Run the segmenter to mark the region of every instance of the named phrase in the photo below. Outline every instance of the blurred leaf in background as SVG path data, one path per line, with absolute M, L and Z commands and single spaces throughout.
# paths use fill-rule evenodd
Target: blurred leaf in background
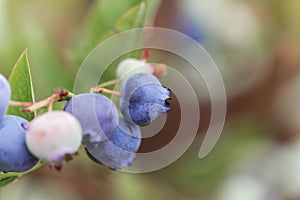
M 142 27 L 144 23 L 144 15 L 148 22 L 149 18 L 153 17 L 153 13 L 159 4 L 160 0 L 143 0 L 145 1 L 139 0 L 124 1 L 116 0 L 99 0 L 94 2 L 88 15 L 86 19 L 85 24 L 81 32 L 78 36 L 75 48 L 75 60 L 78 67 L 83 60 L 92 49 L 102 40 L 104 36 L 109 36 L 113 35 L 112 33 L 116 34 L 122 31 L 131 29 L 132 28 Z M 137 5 L 143 2 L 143 7 Z M 138 12 L 134 9 L 139 9 L 139 12 Z
M 145 15 L 149 22 L 154 17 L 153 13 L 159 4 L 160 0 L 146 1 L 145 0 L 143 10 L 139 10 L 140 18 L 134 12 L 134 7 L 141 3 L 141 0 L 128 1 L 112 0 L 97 0 L 91 1 L 67 0 L 62 2 L 57 0 L 51 1 L 39 1 L 29 0 L 21 2 L 14 0 L 0 0 L 0 38 L 1 42 L 0 49 L 0 64 L 1 72 L 8 76 L 16 59 L 26 47 L 28 49 L 31 63 L 33 80 L 33 85 L 36 91 L 37 100 L 43 98 L 50 94 L 54 88 L 61 87 L 72 90 L 73 82 L 78 68 L 83 60 L 96 45 L 103 39 L 116 33 L 114 29 L 120 29 L 119 31 L 137 27 L 143 27 Z M 132 7 L 133 11 L 129 11 Z
M 63 2 L 55 0 L 50 2 L 48 1 L 15 1 L 1 0 L 1 6 L 0 10 L 3 11 L 0 24 L 2 23 L 0 38 L 1 42 L 0 55 L 0 60 L 1 71 L 7 75 L 9 74 L 16 59 L 26 47 L 29 49 L 30 58 L 32 70 L 33 83 L 38 99 L 47 96 L 55 88 L 59 87 L 72 88 L 72 79 L 76 71 L 66 65 L 61 53 L 62 49 L 66 47 L 71 40 L 70 36 L 73 30 L 77 27 L 80 21 L 79 17 L 82 16 L 82 8 L 87 7 L 80 1 L 72 1 L 68 0 Z

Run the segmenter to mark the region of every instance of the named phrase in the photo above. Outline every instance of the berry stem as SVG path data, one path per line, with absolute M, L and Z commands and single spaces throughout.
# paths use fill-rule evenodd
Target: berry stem
M 143 53 L 142 58 L 141 56 L 141 60 L 146 62 L 149 56 L 149 51 L 148 50 L 144 50 Z
M 90 93 L 106 93 L 114 95 L 121 96 L 122 94 L 121 92 L 107 89 L 105 88 L 104 87 L 116 84 L 119 80 L 120 79 L 115 79 L 102 83 L 99 85 L 90 89 Z
M 97 87 L 93 88 L 89 91 L 92 93 L 106 93 L 118 96 L 122 96 L 122 92 L 118 91 L 111 90 L 104 88 L 100 88 Z
M 34 103 L 32 102 L 22 102 L 14 101 L 10 101 L 9 104 L 11 106 L 18 106 L 23 107 L 30 106 Z
M 32 105 L 26 108 L 22 108 L 21 111 L 24 112 L 33 112 L 39 109 L 47 106 L 49 102 L 51 97 L 48 98 L 34 103 Z
M 15 106 L 26 107 L 21 109 L 22 112 L 33 112 L 44 107 L 48 106 L 48 111 L 52 111 L 53 109 L 53 103 L 56 101 L 60 101 L 67 100 L 71 99 L 74 95 L 74 94 L 67 90 L 63 89 L 56 89 L 51 96 L 43 100 L 36 102 L 24 102 L 14 101 L 10 101 L 10 106 Z
M 53 94 L 50 98 L 49 96 L 48 107 L 48 112 L 52 112 L 53 110 L 53 104 L 56 99 L 58 99 L 59 95 L 58 97 L 58 94 Z
M 117 79 L 113 79 L 115 80 L 108 81 L 101 84 L 95 87 L 97 88 L 101 88 L 109 86 L 115 84 L 120 80 Z

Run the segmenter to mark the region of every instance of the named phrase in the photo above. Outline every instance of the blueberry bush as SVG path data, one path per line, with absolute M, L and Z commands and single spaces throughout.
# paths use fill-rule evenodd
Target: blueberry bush
M 4 186 L 25 175 L 42 167 L 47 166 L 52 169 L 61 170 L 63 164 L 76 158 L 76 156 L 82 145 L 89 157 L 94 161 L 108 167 L 113 170 L 132 165 L 135 155 L 141 144 L 141 131 L 139 127 L 148 124 L 159 115 L 167 112 L 171 108 L 167 102 L 170 97 L 170 90 L 163 88 L 156 77 L 166 74 L 166 67 L 158 66 L 163 73 L 157 74 L 156 65 L 147 63 L 148 52 L 144 51 L 144 56 L 134 53 L 128 58 L 117 64 L 109 74 L 104 75 L 105 80 L 113 79 L 95 87 L 83 94 L 74 94 L 69 90 L 61 88 L 55 88 L 52 94 L 44 99 L 35 102 L 35 93 L 33 89 L 31 70 L 29 63 L 28 54 L 29 49 L 25 49 L 17 61 L 10 74 L 8 80 L 0 73 L 0 187 Z M 73 52 L 75 62 L 81 63 L 84 58 L 84 52 L 88 53 L 93 47 L 103 40 L 122 31 L 137 27 L 142 27 L 148 11 L 143 1 L 124 1 L 121 9 L 116 11 L 114 16 L 110 15 L 110 21 L 101 20 L 102 32 L 96 32 L 92 20 L 88 26 L 87 31 L 83 31 L 84 38 L 89 42 L 79 41 L 77 50 Z M 93 16 L 93 19 L 104 18 L 107 10 L 114 2 L 102 1 L 100 6 L 102 16 Z M 121 96 L 121 110 L 123 117 L 118 112 L 119 108 L 109 99 L 110 95 Z M 122 91 L 115 91 L 103 86 L 120 84 Z M 151 79 L 155 81 L 139 89 L 143 76 L 146 81 Z M 147 99 L 144 94 L 152 91 L 158 98 Z M 130 100 L 130 95 L 134 89 L 136 90 Z M 44 95 L 37 94 L 38 98 Z
M 11 200 L 60 200 L 107 199 L 136 200 L 165 199 L 258 200 L 262 199 L 291 200 L 300 200 L 300 163 L 299 116 L 300 89 L 299 84 L 300 0 L 279 1 L 215 0 L 206 1 L 194 0 L 183 1 L 141 0 L 87 0 L 83 1 L 65 0 L 40 1 L 34 0 L 0 0 L 0 174 L 0 199 Z M 98 44 L 123 31 L 143 26 L 154 26 L 170 28 L 184 33 L 200 43 L 213 59 L 221 73 L 226 89 L 227 103 L 226 125 L 216 146 L 205 159 L 199 159 L 197 155 L 212 115 L 210 96 L 205 81 L 196 75 L 189 60 L 169 51 L 149 49 L 143 53 L 139 50 L 121 55 L 110 64 L 99 81 L 82 92 L 73 89 L 77 73 L 85 59 Z M 144 174 L 119 173 L 118 169 L 134 172 L 139 166 L 147 168 L 154 163 L 166 161 L 159 156 L 144 160 L 147 154 L 160 152 L 175 141 L 179 129 L 184 125 L 189 126 L 199 122 L 197 136 L 193 143 L 179 159 L 163 169 Z M 197 94 L 201 116 L 198 121 L 192 115 L 197 106 L 181 101 L 173 84 L 164 84 L 172 78 L 173 69 L 181 72 L 190 83 Z M 127 81 L 140 73 L 149 77 L 152 83 L 138 88 Z M 183 138 L 167 157 L 171 157 L 191 138 L 187 130 Z M 125 45 L 112 46 L 105 53 L 112 55 Z M 182 109 L 186 104 L 191 115 L 184 117 Z M 149 64 L 153 62 L 168 64 L 172 69 L 166 70 L 166 66 Z M 151 112 L 142 114 L 138 111 L 151 107 Z M 146 99 L 140 94 L 145 92 L 153 94 Z M 160 112 L 165 113 L 170 108 L 168 114 L 162 114 L 147 126 Z M 169 98 L 168 88 L 172 89 L 172 102 Z M 107 57 L 99 54 L 99 63 Z M 162 130 L 156 129 L 166 120 Z M 160 79 L 160 84 L 149 73 Z M 194 52 L 185 47 L 184 52 Z M 53 132 L 53 126 L 58 128 Z M 214 80 L 212 75 L 209 80 Z
M 162 87 L 158 79 L 152 75 L 153 71 L 140 72 L 138 65 L 126 72 L 132 74 L 122 85 L 122 91 L 113 91 L 102 87 L 104 83 L 91 89 L 89 93 L 75 95 L 64 89 L 56 89 L 50 97 L 40 101 L 34 102 L 30 71 L 26 50 L 21 56 L 13 70 L 8 83 L 5 77 L 1 74 L 1 88 L 2 114 L 0 118 L 0 165 L 2 185 L 6 184 L 14 179 L 46 165 L 60 171 L 64 162 L 72 160 L 79 150 L 81 142 L 88 155 L 93 161 L 107 166 L 112 169 L 120 169 L 124 166 L 130 166 L 134 161 L 135 154 L 138 150 L 141 143 L 141 132 L 139 126 L 149 125 L 156 117 L 169 111 L 170 107 L 167 101 L 170 97 L 170 90 Z M 119 116 L 118 109 L 112 101 L 101 93 L 105 93 L 121 96 L 120 105 L 124 118 Z M 53 110 L 53 104 L 57 101 L 68 101 L 62 111 Z M 5 114 L 10 104 L 11 109 Z M 22 94 L 29 94 L 27 98 Z M 138 73 L 131 72 L 136 69 Z M 41 112 L 44 107 L 48 109 Z M 108 84 L 118 82 L 118 80 Z M 21 85 L 16 86 L 16 82 Z

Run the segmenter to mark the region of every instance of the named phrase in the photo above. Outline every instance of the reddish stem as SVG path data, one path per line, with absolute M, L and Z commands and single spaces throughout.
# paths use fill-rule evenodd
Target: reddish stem
M 147 60 L 149 57 L 149 51 L 148 50 L 144 50 L 143 53 L 143 54 L 141 58 L 142 61 L 147 61 Z
M 11 101 L 10 100 L 9 105 L 14 106 L 26 107 L 29 106 L 33 105 L 33 102 L 21 102 L 15 101 Z
M 122 92 L 118 91 L 111 90 L 104 88 L 99 88 L 95 87 L 97 88 L 92 88 L 91 90 L 92 94 L 93 92 L 100 93 L 106 93 L 119 96 L 122 96 Z
M 62 89 L 56 89 L 51 96 L 43 100 L 36 102 L 24 102 L 10 101 L 10 105 L 12 106 L 16 106 L 27 107 L 25 108 L 21 108 L 22 112 L 32 112 L 48 105 L 48 110 L 51 111 L 53 110 L 53 104 L 55 100 L 61 101 L 66 100 L 72 98 L 73 94 L 66 90 Z
M 108 81 L 101 84 L 95 87 L 97 88 L 101 88 L 115 84 L 120 80 L 117 79 L 113 79 L 115 80 Z

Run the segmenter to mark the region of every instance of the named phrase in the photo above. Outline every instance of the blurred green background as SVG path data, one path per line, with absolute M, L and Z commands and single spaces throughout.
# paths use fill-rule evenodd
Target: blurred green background
M 49 96 L 54 88 L 61 87 L 72 90 L 74 79 L 82 61 L 98 43 L 111 35 L 127 29 L 144 26 L 152 26 L 165 27 L 183 32 L 196 40 L 205 47 L 220 69 L 224 79 L 228 100 L 227 118 L 222 136 L 213 151 L 205 158 L 200 160 L 197 156 L 210 118 L 210 102 L 206 98 L 200 99 L 201 118 L 198 136 L 193 144 L 181 158 L 164 169 L 146 174 L 128 174 L 111 170 L 93 163 L 83 154 L 65 166 L 61 173 L 45 168 L 37 171 L 0 190 L 0 200 L 48 200 L 52 199 L 61 200 L 106 199 L 129 200 L 140 199 L 211 200 L 300 200 L 300 89 L 298 73 L 300 64 L 299 54 L 300 42 L 300 0 L 272 0 L 268 1 L 248 0 L 213 0 L 209 1 L 199 0 L 145 0 L 145 10 L 143 16 L 137 16 L 134 11 L 132 17 L 117 24 L 127 11 L 140 4 L 141 0 L 63 0 L 41 1 L 27 0 L 22 1 L 10 0 L 0 0 L 0 72 L 7 77 L 20 54 L 27 48 L 31 67 L 36 100 Z M 145 151 L 160 142 L 161 136 L 142 145 L 141 151 Z M 154 53 L 161 60 L 168 59 L 169 55 L 158 52 Z M 172 135 L 165 133 L 163 141 L 169 141 Z M 113 72 L 109 72 L 105 79 L 113 78 Z M 143 23 L 131 23 L 131 20 L 141 20 Z M 151 62 L 156 59 L 150 55 Z

